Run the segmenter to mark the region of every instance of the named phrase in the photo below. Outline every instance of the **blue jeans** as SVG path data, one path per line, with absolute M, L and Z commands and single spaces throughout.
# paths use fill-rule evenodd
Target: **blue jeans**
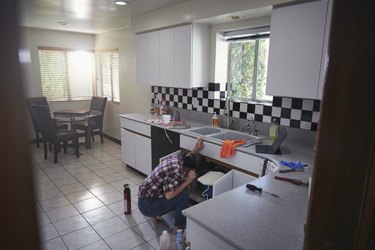
M 186 217 L 182 214 L 182 210 L 188 208 L 189 204 L 189 195 L 187 189 L 184 189 L 181 193 L 169 200 L 164 197 L 160 198 L 139 198 L 138 202 L 138 206 L 141 213 L 146 216 L 152 217 L 156 216 L 160 216 L 169 212 L 175 209 L 175 226 L 181 228 L 186 225 Z

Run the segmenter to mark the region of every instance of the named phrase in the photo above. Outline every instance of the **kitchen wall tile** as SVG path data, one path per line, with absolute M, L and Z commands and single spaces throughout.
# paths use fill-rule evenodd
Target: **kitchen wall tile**
M 320 114 L 320 100 L 314 100 L 297 98 L 273 96 L 272 104 L 268 103 L 262 104 L 263 103 L 230 101 L 230 116 L 243 119 L 253 119 L 260 122 L 269 123 L 275 118 L 280 125 L 307 130 L 317 131 L 317 124 Z M 172 107 L 176 107 L 196 111 L 210 113 L 216 113 L 221 115 L 225 115 L 225 109 L 226 97 L 225 84 L 209 83 L 208 88 L 180 89 L 182 88 L 162 87 L 152 86 L 151 89 L 152 94 L 151 101 L 152 104 L 157 103 L 158 99 L 162 98 L 166 100 L 166 105 Z

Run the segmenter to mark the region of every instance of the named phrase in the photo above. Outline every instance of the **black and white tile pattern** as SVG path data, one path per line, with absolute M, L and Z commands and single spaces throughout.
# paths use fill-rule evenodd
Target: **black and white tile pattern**
M 265 104 L 241 102 L 231 101 L 230 106 L 231 116 L 235 118 L 249 119 L 252 118 L 256 121 L 260 122 L 269 123 L 275 118 L 280 125 L 307 130 L 316 131 L 320 114 L 320 100 L 316 100 L 274 96 L 272 104 Z M 162 98 L 166 100 L 166 106 L 175 107 L 196 111 L 210 113 L 224 114 L 225 106 L 226 91 L 222 89 L 223 84 L 215 83 L 209 83 L 209 88 L 186 89 L 152 86 L 152 96 L 151 103 L 157 103 L 158 99 Z

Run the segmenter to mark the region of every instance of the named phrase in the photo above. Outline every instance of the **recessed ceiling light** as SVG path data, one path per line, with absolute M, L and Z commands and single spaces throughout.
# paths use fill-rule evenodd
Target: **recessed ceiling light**
M 117 5 L 122 6 L 129 4 L 128 3 L 124 1 L 120 0 L 114 0 L 113 2 Z
M 63 21 L 58 21 L 57 24 L 64 26 L 70 25 L 69 24 L 69 22 Z

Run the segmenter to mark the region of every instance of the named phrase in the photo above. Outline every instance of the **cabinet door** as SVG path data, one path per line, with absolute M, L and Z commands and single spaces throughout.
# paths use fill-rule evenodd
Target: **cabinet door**
M 168 29 L 160 30 L 160 86 L 174 87 L 174 76 L 175 66 L 174 59 L 175 61 L 174 55 L 175 51 L 174 50 L 174 28 L 170 28 Z
M 121 131 L 121 153 L 122 161 L 128 165 L 132 167 L 135 167 L 136 163 L 136 149 L 135 145 L 137 140 L 136 135 L 122 128 Z
M 267 82 L 266 93 L 270 95 L 294 97 L 316 99 L 318 94 L 318 88 L 322 55 L 327 7 L 327 0 L 312 2 L 274 9 L 271 16 L 270 46 L 269 51 L 269 60 Z
M 233 185 L 233 174 L 234 170 L 231 170 L 223 176 L 218 180 L 217 180 L 213 186 L 212 198 L 218 195 L 226 192 L 232 189 Z
M 147 175 L 151 174 L 151 139 L 149 138 L 138 135 L 136 135 L 135 151 L 136 153 L 135 168 L 139 171 Z
M 137 34 L 136 37 L 136 45 L 135 43 L 136 49 L 136 83 L 139 84 L 146 84 L 148 79 L 147 78 L 147 37 L 146 33 L 142 34 Z
M 241 172 L 234 170 L 233 175 L 233 187 L 231 188 L 236 188 L 243 185 L 251 182 L 257 179 L 257 178 Z
M 150 85 L 159 85 L 159 66 L 160 62 L 159 61 L 160 57 L 159 50 L 159 31 L 156 31 L 152 32 L 148 32 L 147 35 L 147 84 Z
M 192 51 L 192 27 L 193 26 L 189 25 L 184 26 L 176 27 L 174 31 L 175 33 L 175 37 L 174 41 L 175 49 L 174 48 L 175 54 L 174 56 L 175 60 L 175 87 L 186 88 L 190 88 L 191 80 L 191 73 Z

